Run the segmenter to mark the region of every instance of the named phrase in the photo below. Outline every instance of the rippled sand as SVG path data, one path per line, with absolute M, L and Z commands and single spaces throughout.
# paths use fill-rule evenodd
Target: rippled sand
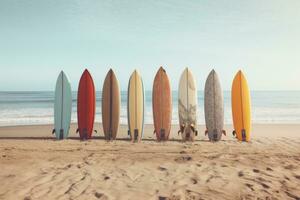
M 300 125 L 255 125 L 253 131 L 253 140 L 249 143 L 238 143 L 229 133 L 222 141 L 215 143 L 208 142 L 204 134 L 200 135 L 195 143 L 181 143 L 177 134 L 177 126 L 173 126 L 171 142 L 156 143 L 151 124 L 146 126 L 144 140 L 141 144 L 133 144 L 126 140 L 127 126 L 122 126 L 119 133 L 120 139 L 113 142 L 106 142 L 99 137 L 89 141 L 80 141 L 74 133 L 76 126 L 72 126 L 71 140 L 57 141 L 51 138 L 51 126 L 40 126 L 8 127 L 0 128 L 0 178 L 1 182 L 0 191 L 0 199 L 141 199 L 254 199 L 258 198 L 283 199 L 300 199 Z M 200 134 L 204 132 L 204 126 L 199 127 Z M 232 127 L 228 126 L 226 129 L 231 132 Z M 102 131 L 98 123 L 99 131 L 100 135 Z

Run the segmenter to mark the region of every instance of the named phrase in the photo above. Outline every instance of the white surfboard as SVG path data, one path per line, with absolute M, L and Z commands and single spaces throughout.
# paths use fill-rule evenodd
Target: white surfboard
M 197 92 L 196 83 L 193 75 L 187 67 L 182 74 L 180 80 L 179 84 L 178 97 L 178 103 L 179 123 L 180 129 L 178 133 L 181 133 L 182 137 L 182 138 L 185 142 L 186 140 L 193 141 L 195 137 L 197 134 Z
M 55 133 L 56 138 L 59 139 L 63 139 L 68 137 L 71 119 L 72 103 L 72 97 L 71 86 L 69 81 L 67 77 L 63 71 L 62 70 L 58 77 L 56 84 L 55 94 L 54 109 L 54 128 L 53 133 Z

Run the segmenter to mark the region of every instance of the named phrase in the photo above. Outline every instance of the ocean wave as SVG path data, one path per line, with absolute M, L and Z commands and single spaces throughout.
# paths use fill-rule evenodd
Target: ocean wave
M 36 124 L 49 124 L 53 123 L 53 99 L 54 92 L 0 92 L 0 126 Z M 253 123 L 300 123 L 300 92 L 252 92 L 252 119 Z M 145 112 L 145 124 L 153 124 L 152 105 L 152 92 L 146 91 Z M 230 92 L 224 92 L 224 106 L 225 124 L 232 124 L 231 107 Z M 197 120 L 199 124 L 204 124 L 204 108 L 203 91 L 199 91 L 198 98 Z M 127 124 L 127 92 L 123 90 L 122 95 L 120 121 L 121 124 Z M 177 92 L 173 92 L 173 101 L 172 124 L 178 124 Z M 97 123 L 102 121 L 101 112 L 101 92 L 97 92 L 96 111 L 95 119 Z M 76 98 L 73 98 L 72 118 L 72 122 L 77 123 L 77 109 Z M 73 96 L 76 96 L 77 92 L 73 92 Z

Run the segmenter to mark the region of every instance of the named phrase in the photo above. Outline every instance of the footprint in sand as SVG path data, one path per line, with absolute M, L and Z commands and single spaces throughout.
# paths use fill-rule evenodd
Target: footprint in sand
M 167 171 L 167 168 L 159 166 L 158 169 L 161 171 Z
M 300 197 L 293 194 L 287 191 L 284 193 L 288 194 L 286 195 L 296 200 L 299 200 L 300 198 Z
M 95 197 L 98 199 L 108 199 L 106 195 L 100 192 L 95 192 Z
M 197 179 L 193 178 L 191 178 L 192 185 L 193 184 L 197 184 L 198 183 Z
M 244 176 L 244 172 L 243 171 L 239 171 L 238 174 L 239 177 L 243 177 Z
M 252 184 L 247 183 L 245 184 L 251 191 L 255 191 Z
M 165 197 L 159 196 L 158 199 L 161 200 L 167 200 L 167 197 Z
M 288 170 L 293 170 L 298 168 L 294 165 L 291 164 L 284 167 L 284 168 Z
M 265 169 L 268 171 L 273 171 L 273 169 L 268 167 Z
M 187 155 L 186 156 L 182 156 L 178 158 L 175 159 L 175 161 L 179 163 L 183 163 L 189 161 L 193 160 L 192 159 L 192 157 Z
M 95 195 L 95 197 L 100 198 L 104 195 L 103 194 L 98 192 L 96 192 Z

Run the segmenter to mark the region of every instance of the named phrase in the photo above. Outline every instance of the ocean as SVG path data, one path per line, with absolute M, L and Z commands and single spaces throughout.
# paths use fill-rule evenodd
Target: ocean
M 54 92 L 42 91 L 44 92 L 0 92 L 0 126 L 28 125 L 41 124 L 53 124 L 53 116 Z M 258 124 L 269 124 L 276 123 L 287 124 L 300 123 L 300 91 L 251 91 L 252 107 L 252 122 Z M 145 91 L 145 124 L 153 124 L 152 111 L 152 91 Z M 224 91 L 224 102 L 225 124 L 230 124 L 232 123 L 230 91 Z M 204 95 L 203 91 L 198 91 L 198 124 L 205 124 L 204 113 Z M 127 124 L 127 91 L 121 91 L 121 124 Z M 172 123 L 178 125 L 177 92 L 173 90 L 173 106 Z M 101 122 L 101 92 L 96 92 L 96 113 L 95 122 Z M 77 106 L 76 102 L 77 92 L 73 92 L 73 99 L 72 122 L 77 122 Z

